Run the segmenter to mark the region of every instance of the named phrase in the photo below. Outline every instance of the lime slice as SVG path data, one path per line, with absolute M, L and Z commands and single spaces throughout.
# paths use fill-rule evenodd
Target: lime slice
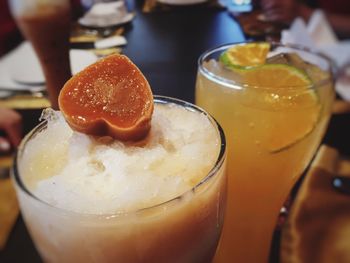
M 262 65 L 265 63 L 267 55 L 270 49 L 270 44 L 265 42 L 258 43 L 249 43 L 240 45 L 236 45 L 231 47 L 221 54 L 219 60 L 227 67 L 235 69 L 236 68 L 244 68 L 257 66 Z
M 242 83 L 252 86 L 260 87 L 265 88 L 283 88 L 287 90 L 292 89 L 304 89 L 309 87 L 312 85 L 312 81 L 304 71 L 292 66 L 285 64 L 266 64 L 261 66 L 244 69 L 242 69 L 239 71 L 242 76 Z
M 242 76 L 243 83 L 253 86 L 251 89 L 255 90 L 255 96 L 261 96 L 260 100 L 256 100 L 256 104 L 262 103 L 266 109 L 267 105 L 270 112 L 266 114 L 266 122 L 271 124 L 266 135 L 266 146 L 269 152 L 274 153 L 280 152 L 292 146 L 301 141 L 311 133 L 315 129 L 316 125 L 320 118 L 321 108 L 318 97 L 314 89 L 312 89 L 312 81 L 304 71 L 292 66 L 281 64 L 266 64 L 264 65 L 239 71 Z M 254 105 L 258 107 L 262 105 Z
M 311 92 L 298 95 L 303 98 L 301 99 L 287 111 L 285 111 L 280 115 L 285 117 L 284 118 L 274 117 L 277 119 L 273 125 L 267 140 L 267 148 L 270 153 L 278 153 L 290 148 L 295 145 L 307 138 L 315 129 L 320 118 L 321 108 L 318 98 L 313 91 Z M 297 109 L 295 108 L 300 107 Z

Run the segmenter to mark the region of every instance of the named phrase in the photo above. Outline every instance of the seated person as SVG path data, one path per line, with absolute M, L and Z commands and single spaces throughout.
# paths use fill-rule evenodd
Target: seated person
M 302 2 L 297 0 L 260 0 L 260 6 L 269 21 L 290 24 L 296 17 L 300 16 L 307 22 L 310 17 L 312 13 L 316 8 L 320 9 L 324 11 L 329 22 L 338 36 L 341 38 L 350 38 L 350 0 L 323 0 Z

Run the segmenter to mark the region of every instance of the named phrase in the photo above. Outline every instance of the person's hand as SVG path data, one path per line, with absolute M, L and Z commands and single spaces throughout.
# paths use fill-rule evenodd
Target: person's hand
M 295 18 L 299 16 L 303 18 L 303 19 L 307 21 L 312 11 L 311 9 L 295 0 L 261 0 L 261 7 L 267 20 L 269 21 L 290 24 Z
M 0 108 L 0 153 L 3 152 L 7 152 L 13 147 L 17 147 L 19 144 L 21 140 L 22 136 L 22 119 L 20 114 L 13 110 L 4 108 Z

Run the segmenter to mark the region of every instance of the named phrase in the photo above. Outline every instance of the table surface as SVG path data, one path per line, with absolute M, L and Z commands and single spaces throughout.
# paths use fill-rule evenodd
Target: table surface
M 137 1 L 134 5 L 136 12 L 136 17 L 127 27 L 124 34 L 129 43 L 123 48 L 123 53 L 130 57 L 141 70 L 149 81 L 154 94 L 170 96 L 185 100 L 194 103 L 194 90 L 198 57 L 206 50 L 212 47 L 232 42 L 239 42 L 244 41 L 245 37 L 239 24 L 223 9 L 203 5 L 180 7 L 174 8 L 168 11 L 146 13 L 142 13 L 142 1 Z M 0 252 L 0 262 L 41 262 L 25 227 L 21 217 L 18 218 L 5 249 Z M 350 140 L 345 139 L 346 134 L 350 134 L 350 114 L 341 114 L 333 117 L 324 141 L 328 144 L 337 148 L 343 153 L 349 154 L 350 148 Z M 271 261 L 276 262 L 278 257 L 274 256 Z

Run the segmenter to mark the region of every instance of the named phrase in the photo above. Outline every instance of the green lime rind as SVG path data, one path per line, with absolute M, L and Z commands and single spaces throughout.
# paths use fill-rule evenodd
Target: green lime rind
M 287 144 L 277 148 L 273 149 L 269 149 L 269 153 L 272 154 L 276 154 L 289 149 L 305 139 L 313 132 L 316 127 L 317 122 L 315 122 L 315 123 L 310 130 L 303 135 L 304 136 L 299 137 L 291 142 Z
M 219 61 L 227 68 L 233 70 L 245 70 L 252 67 L 253 66 L 243 66 L 236 64 L 232 63 L 232 61 L 226 50 L 225 52 L 221 53 L 220 58 L 219 56 Z
M 317 118 L 313 123 L 309 130 L 302 135 L 291 142 L 277 148 L 270 148 L 269 151 L 270 154 L 276 154 L 289 149 L 296 145 L 307 138 L 316 128 L 317 127 L 317 123 L 320 121 L 321 117 L 322 107 L 319 109 L 319 113 Z M 319 98 L 318 97 L 315 93 L 315 98 L 316 96 L 318 102 Z

